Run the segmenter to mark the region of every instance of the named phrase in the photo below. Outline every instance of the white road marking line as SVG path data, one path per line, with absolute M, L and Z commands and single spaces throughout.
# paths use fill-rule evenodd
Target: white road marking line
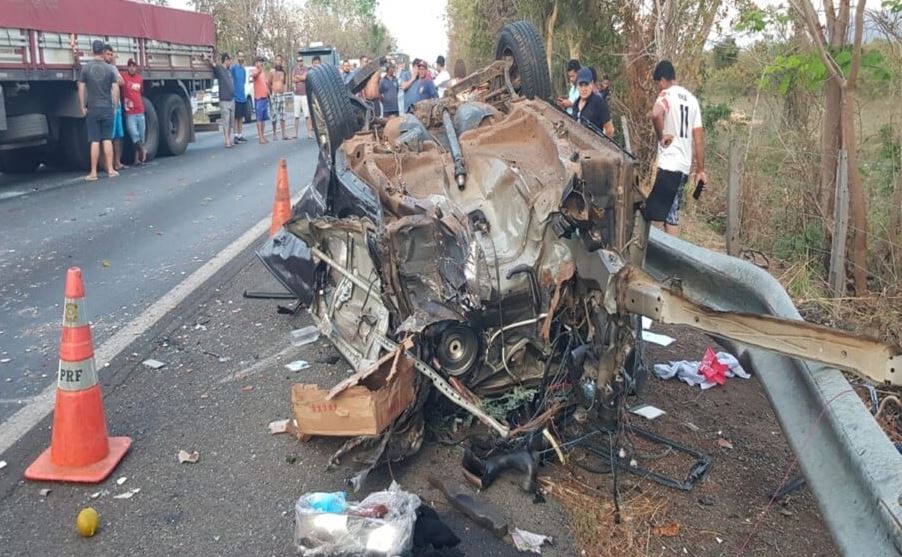
M 272 215 L 267 215 L 231 244 L 226 247 L 150 306 L 140 315 L 117 332 L 95 351 L 95 359 L 99 372 L 103 372 L 105 363 L 110 362 L 136 339 L 150 329 L 162 318 L 269 229 Z M 56 387 L 55 380 L 39 394 L 29 400 L 26 406 L 20 409 L 0 426 L 0 456 L 53 411 Z M 291 201 L 292 207 L 299 200 L 304 190 L 302 189 Z M 117 432 L 117 428 L 107 425 L 111 433 Z M 90 298 L 90 284 L 87 288 Z

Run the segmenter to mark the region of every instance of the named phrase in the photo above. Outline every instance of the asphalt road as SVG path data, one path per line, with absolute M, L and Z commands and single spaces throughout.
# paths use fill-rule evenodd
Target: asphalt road
M 128 168 L 118 177 L 87 184 L 82 179 L 83 173 L 43 170 L 28 176 L 0 175 L 0 390 L 0 425 L 54 380 L 58 361 L 59 331 L 66 268 L 79 265 L 84 273 L 87 293 L 86 306 L 93 323 L 95 347 L 236 238 L 271 212 L 278 158 L 287 158 L 292 193 L 311 179 L 317 146 L 309 140 L 279 141 L 260 146 L 249 133 L 249 142 L 226 151 L 219 132 L 201 133 L 183 156 L 160 158 L 143 167 Z

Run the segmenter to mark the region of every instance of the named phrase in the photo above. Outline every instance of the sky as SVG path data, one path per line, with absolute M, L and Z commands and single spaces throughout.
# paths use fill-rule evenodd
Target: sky
M 408 0 L 379 0 L 377 13 L 397 41 L 399 50 L 413 57 L 421 57 L 433 63 L 439 54 L 447 56 L 448 41 L 445 17 L 446 0 L 416 0 L 412 3 Z M 188 0 L 169 0 L 169 6 L 189 10 Z

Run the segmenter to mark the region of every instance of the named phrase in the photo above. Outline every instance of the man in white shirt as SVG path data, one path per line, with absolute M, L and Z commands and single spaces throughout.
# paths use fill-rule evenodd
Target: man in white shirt
M 704 168 L 704 139 L 701 113 L 698 101 L 692 93 L 677 84 L 675 69 L 670 61 L 664 60 L 657 64 L 653 76 L 660 92 L 655 102 L 652 114 L 652 121 L 658 144 L 656 179 L 651 193 L 646 202 L 645 219 L 658 227 L 663 221 L 665 232 L 675 236 L 679 235 L 678 216 L 684 189 L 694 161 L 695 177 L 698 182 L 707 183 L 707 178 Z
M 450 83 L 451 76 L 444 66 L 446 62 L 444 56 L 439 55 L 436 60 L 436 73 L 433 80 L 438 91 L 438 94 L 440 98 L 444 96 L 446 89 Z

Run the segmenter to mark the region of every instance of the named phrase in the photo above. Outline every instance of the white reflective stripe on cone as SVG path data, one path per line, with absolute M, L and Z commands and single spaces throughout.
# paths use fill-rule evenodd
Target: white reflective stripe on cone
M 79 362 L 69 362 L 60 360 L 59 364 L 58 379 L 58 388 L 62 390 L 71 391 L 79 391 L 89 389 L 97 384 L 98 378 L 93 357 Z
M 88 324 L 87 313 L 85 310 L 84 298 L 73 299 L 65 297 L 64 304 L 63 327 L 80 327 Z

